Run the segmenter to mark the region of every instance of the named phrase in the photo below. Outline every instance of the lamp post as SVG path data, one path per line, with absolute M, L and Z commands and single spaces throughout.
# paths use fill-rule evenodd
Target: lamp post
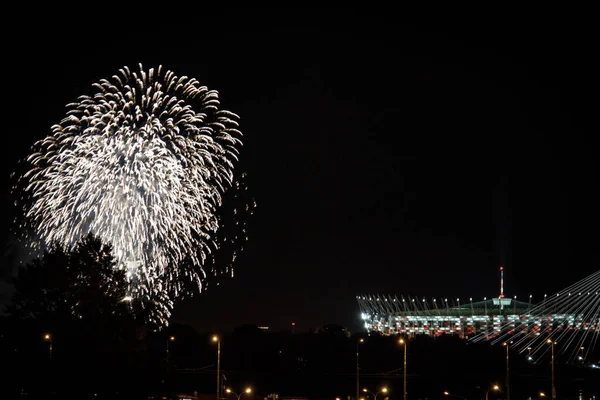
M 359 388 L 359 344 L 364 342 L 364 338 L 358 338 L 356 344 L 356 396 L 355 400 L 359 400 L 359 393 L 360 395 Z
M 510 372 L 509 365 L 509 344 L 513 343 L 511 341 L 509 342 L 504 342 L 503 344 L 506 348 L 506 378 L 505 382 L 506 388 L 506 400 L 510 400 L 510 375 L 509 370 Z
M 363 388 L 363 392 L 368 393 L 370 393 L 374 396 L 374 400 L 377 400 L 377 396 L 381 393 L 387 393 L 388 391 L 387 387 L 383 387 L 380 391 L 376 393 L 376 394 L 370 391 L 366 388 Z
M 166 384 L 169 378 L 170 372 L 170 345 L 169 347 L 170 342 L 174 342 L 175 340 L 175 336 L 169 336 L 166 341 L 166 345 L 165 366 L 165 377 L 163 382 Z
M 237 398 L 237 400 L 240 400 L 240 398 L 244 393 L 249 394 L 252 392 L 251 388 L 249 387 L 244 390 L 244 391 L 239 393 L 239 394 L 234 392 L 229 388 L 228 388 L 225 390 L 227 394 L 234 394 Z
M 174 342 L 175 340 L 175 336 L 171 336 L 167 339 L 166 348 L 167 358 L 169 355 L 169 342 Z
M 443 394 L 446 396 L 456 397 L 464 400 L 467 400 L 466 397 L 458 395 L 452 394 L 451 395 L 448 391 L 444 391 Z
M 547 339 L 547 343 L 551 345 L 551 383 L 552 385 L 551 390 L 551 394 L 552 400 L 556 400 L 555 379 L 555 371 L 554 367 L 555 353 L 554 349 L 557 342 L 550 339 Z
M 49 343 L 49 359 L 52 359 L 52 352 L 53 348 L 52 337 L 49 333 L 45 333 L 47 334 L 44 334 L 43 339 L 44 341 Z
M 404 357 L 403 376 L 403 400 L 407 399 L 407 369 L 407 343 L 402 337 L 400 340 L 399 338 L 399 343 L 403 345 L 404 347 Z
M 216 392 L 217 400 L 221 398 L 220 391 L 220 356 L 221 348 L 219 336 L 215 335 L 211 338 L 213 342 L 217 342 L 217 388 Z
M 488 396 L 490 391 L 495 390 L 495 391 L 499 391 L 500 389 L 498 385 L 495 385 L 493 386 L 485 392 L 485 400 L 488 400 Z

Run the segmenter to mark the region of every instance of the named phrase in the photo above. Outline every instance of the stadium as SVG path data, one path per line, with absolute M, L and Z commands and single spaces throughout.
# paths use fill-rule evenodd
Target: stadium
M 518 324 L 522 321 L 522 314 L 528 315 L 531 304 L 507 298 L 497 297 L 477 302 L 469 301 L 461 304 L 459 299 L 452 303 L 446 298 L 441 301 L 441 306 L 434 298 L 429 304 L 425 298 L 421 299 L 381 295 L 370 295 L 366 296 L 357 296 L 361 313 L 361 317 L 365 323 L 365 328 L 370 332 L 376 332 L 386 335 L 408 335 L 423 334 L 437 336 L 444 334 L 455 334 L 465 338 L 481 332 L 491 335 L 500 333 L 503 325 L 507 323 Z
M 472 297 L 466 301 L 456 298 L 431 299 L 379 294 L 372 294 L 356 296 L 364 326 L 367 332 L 385 335 L 400 335 L 409 337 L 421 334 L 435 336 L 451 334 L 473 341 L 489 340 L 495 343 L 510 340 L 528 352 L 540 350 L 548 339 L 554 341 L 559 339 L 567 345 L 563 346 L 564 352 L 569 347 L 576 349 L 572 354 L 580 358 L 583 350 L 593 348 L 600 335 L 600 271 L 551 296 L 544 296 L 543 301 L 533 304 L 531 295 L 526 303 L 515 298 L 505 298 L 503 291 L 503 268 L 500 267 L 501 276 L 500 293 L 497 297 L 485 298 L 481 301 L 473 301 Z

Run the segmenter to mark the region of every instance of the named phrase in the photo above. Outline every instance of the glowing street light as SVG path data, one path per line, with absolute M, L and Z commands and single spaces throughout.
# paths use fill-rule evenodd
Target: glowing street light
M 49 333 L 45 333 L 47 334 L 44 334 L 43 339 L 45 342 L 49 343 L 49 357 L 51 360 L 52 356 L 52 352 L 53 348 L 52 337 Z
M 404 358 L 403 377 L 403 400 L 407 400 L 407 347 L 407 342 L 402 338 L 400 338 L 399 341 L 400 344 L 404 345 Z
M 370 391 L 366 388 L 363 388 L 363 392 L 367 393 L 371 393 L 374 397 L 374 400 L 376 400 L 378 395 L 382 393 L 387 393 L 388 391 L 387 387 L 383 387 L 380 391 L 376 393 L 376 394 Z
M 169 342 L 174 342 L 175 340 L 175 336 L 172 336 L 168 337 L 166 345 L 166 352 L 168 356 L 169 353 Z
M 466 397 L 458 395 L 452 394 L 451 395 L 448 391 L 444 391 L 443 394 L 446 396 L 456 397 L 464 400 L 467 400 Z
M 579 351 L 580 349 L 581 354 L 578 356 L 578 360 L 582 362 L 583 363 L 585 359 L 584 350 L 585 349 L 584 346 L 580 346 Z
M 500 389 L 498 385 L 495 385 L 493 386 L 489 389 L 486 391 L 485 396 L 485 400 L 488 400 L 488 396 L 490 391 L 494 390 L 495 391 L 499 391 Z
M 249 394 L 252 392 L 252 389 L 249 387 L 244 390 L 244 391 L 239 393 L 239 394 L 234 392 L 229 388 L 226 389 L 226 393 L 229 394 L 234 394 L 236 397 L 237 395 L 237 400 L 240 400 L 240 398 L 244 393 Z
M 216 392 L 217 400 L 221 398 L 220 387 L 220 357 L 221 347 L 220 343 L 221 343 L 219 338 L 216 334 L 212 337 L 212 341 L 217 343 L 217 390 Z

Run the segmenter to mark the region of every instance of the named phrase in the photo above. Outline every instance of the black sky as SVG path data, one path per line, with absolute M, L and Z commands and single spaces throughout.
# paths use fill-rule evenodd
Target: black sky
M 65 105 L 88 91 L 92 83 L 111 76 L 123 65 L 163 66 L 179 75 L 187 75 L 220 92 L 222 106 L 239 114 L 245 137 L 242 164 L 258 207 L 249 227 L 250 239 L 238 261 L 236 277 L 177 307 L 173 320 L 190 323 L 200 330 L 227 330 L 246 322 L 282 329 L 295 322 L 301 331 L 331 322 L 359 329 L 357 294 L 379 292 L 437 297 L 480 298 L 499 294 L 499 265 L 505 265 L 506 295 L 552 294 L 598 269 L 599 199 L 597 142 L 593 136 L 597 86 L 591 26 L 564 13 L 554 15 L 486 13 L 478 18 L 405 17 L 362 9 L 308 10 L 234 10 L 205 13 L 185 21 L 93 24 L 79 19 L 24 19 L 19 32 L 13 32 L 5 50 L 5 176 L 34 141 L 44 136 L 64 115 Z

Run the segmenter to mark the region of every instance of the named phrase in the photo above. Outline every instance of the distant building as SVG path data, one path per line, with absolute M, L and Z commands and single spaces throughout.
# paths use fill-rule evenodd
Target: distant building
M 351 333 L 348 328 L 335 324 L 327 324 L 317 329 L 317 333 L 322 334 L 336 336 L 350 337 Z

